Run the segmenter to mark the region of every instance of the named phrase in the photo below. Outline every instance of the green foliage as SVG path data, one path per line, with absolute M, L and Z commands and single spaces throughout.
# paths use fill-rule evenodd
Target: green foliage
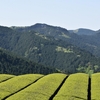
M 49 73 L 58 72 L 56 69 L 49 68 L 44 66 L 40 64 L 35 63 L 31 61 L 29 61 L 25 59 L 24 60 L 21 56 L 21 58 L 12 54 L 12 53 L 5 51 L 7 50 L 1 49 L 0 50 L 0 73 L 11 74 L 17 75 L 21 74 L 34 73 L 49 74 Z
M 99 68 L 98 64 L 97 66 L 96 64 L 94 67 L 94 70 L 98 70 Z

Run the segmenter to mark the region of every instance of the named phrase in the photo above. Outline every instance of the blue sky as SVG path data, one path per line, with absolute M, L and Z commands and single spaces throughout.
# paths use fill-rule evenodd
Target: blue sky
M 96 30 L 100 29 L 100 0 L 0 0 L 0 25 L 7 26 L 28 26 L 33 25 L 36 23 L 44 23 L 52 25 L 57 26 L 63 27 L 67 29 L 71 29 L 86 28 Z

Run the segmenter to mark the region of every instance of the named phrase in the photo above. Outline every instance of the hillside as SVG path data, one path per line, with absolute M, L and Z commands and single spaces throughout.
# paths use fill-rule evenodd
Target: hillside
M 94 74 L 92 74 L 90 78 L 88 74 L 80 73 L 72 74 L 68 75 L 59 73 L 55 73 L 53 74 L 44 75 L 38 74 L 29 74 L 21 75 L 17 76 L 4 74 L 0 74 L 0 100 L 14 100 L 16 97 L 16 100 L 42 100 L 40 99 L 45 100 L 99 100 L 100 96 L 99 94 L 100 90 L 98 86 L 99 86 L 100 82 L 99 76 L 100 78 L 100 73 Z M 98 76 L 98 80 L 97 78 Z M 19 84 L 20 83 L 22 84 Z
M 73 31 L 75 30 L 68 30 L 64 28 L 53 26 L 45 24 L 38 23 L 36 24 L 31 26 L 25 27 L 11 27 L 15 30 L 22 31 L 26 32 L 24 31 L 33 31 L 33 30 L 43 35 L 47 36 L 51 36 L 55 38 L 56 39 L 60 39 L 64 41 L 66 42 L 64 43 L 69 42 L 67 43 L 72 44 L 84 50 L 88 51 L 97 57 L 100 57 L 100 51 L 99 53 L 100 49 L 100 35 L 97 34 L 100 34 L 100 30 L 96 31 L 92 31 L 94 30 L 80 28 L 80 29 Z M 76 32 L 77 34 L 74 33 Z
M 46 66 L 52 66 L 49 68 L 56 68 L 60 70 L 65 73 L 85 72 L 88 73 L 90 69 L 91 70 L 95 72 L 96 72 L 100 71 L 100 67 L 99 69 L 100 64 L 99 59 L 94 56 L 90 53 L 82 50 L 78 48 L 77 47 L 72 45 L 67 42 L 65 43 L 64 41 L 55 39 L 52 37 L 43 35 L 43 34 L 35 32 L 36 31 L 23 31 L 19 32 L 12 29 L 9 36 L 9 32 L 6 32 L 2 31 L 3 37 L 1 34 L 0 40 L 1 38 L 0 45 L 1 43 L 0 47 L 4 48 L 17 54 L 18 55 L 25 57 L 35 62 L 42 64 Z M 65 30 L 64 28 L 63 30 Z
M 36 73 L 47 74 L 55 72 L 59 72 L 55 69 L 49 68 L 39 64 L 35 63 L 31 61 L 29 61 L 27 60 L 14 55 L 11 53 L 1 48 L 0 49 L 0 73 L 11 74 L 17 75 L 21 74 L 30 73 Z
M 72 30 L 67 30 L 71 33 L 74 33 L 80 35 L 94 35 L 99 32 L 97 31 L 96 31 L 88 29 L 82 28 L 78 28 L 80 29 Z
M 4 48 L 15 53 L 19 56 L 19 55 L 38 63 L 42 64 L 46 66 L 52 66 L 48 68 L 54 68 L 60 70 L 65 73 L 69 73 L 82 72 L 88 73 L 91 69 L 93 72 L 97 72 L 100 71 L 100 62 L 99 58 L 97 58 L 90 53 L 80 49 L 75 46 L 72 45 L 67 42 L 63 41 L 59 39 L 56 39 L 52 37 L 43 35 L 43 34 L 30 30 L 24 31 L 26 30 L 20 31 L 16 30 L 15 31 L 16 27 L 9 30 L 11 30 L 9 33 L 8 28 L 2 27 L 6 29 L 4 30 L 2 30 L 1 33 L 2 34 L 0 37 L 1 41 L 0 42 L 0 47 Z M 66 29 L 61 29 L 64 31 L 66 31 Z M 59 33 L 59 37 L 60 35 L 62 33 Z M 54 27 L 51 28 L 55 29 Z M 58 27 L 55 28 L 59 29 Z M 63 36 L 65 37 L 64 33 Z M 7 30 L 6 32 L 4 31 Z M 51 27 L 50 25 L 49 27 Z

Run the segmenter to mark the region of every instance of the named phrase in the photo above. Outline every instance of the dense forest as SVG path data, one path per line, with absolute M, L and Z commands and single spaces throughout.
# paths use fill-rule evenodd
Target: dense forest
M 46 67 L 42 65 L 35 63 L 31 61 L 29 61 L 21 57 L 18 57 L 14 55 L 14 54 L 7 51 L 1 48 L 0 49 L 0 74 L 11 74 L 18 75 L 30 73 L 36 73 L 47 74 L 57 72 L 59 72 L 55 69 Z
M 100 51 L 99 53 L 100 49 L 100 30 L 96 31 L 91 30 L 87 29 L 82 29 L 82 28 L 75 30 L 68 30 L 64 28 L 53 26 L 45 24 L 37 23 L 37 24 L 27 27 L 11 27 L 14 29 L 18 31 L 29 31 L 33 30 L 37 32 L 46 36 L 52 36 L 56 39 L 60 39 L 68 43 L 74 44 L 73 45 L 78 47 L 82 49 L 90 52 L 94 55 L 98 57 L 100 57 Z
M 80 45 L 85 46 L 83 42 L 81 42 L 83 38 L 80 38 L 80 36 L 74 33 L 69 33 L 69 31 L 63 28 L 57 27 L 49 26 L 45 24 L 37 24 L 30 27 L 9 27 L 11 28 L 1 26 L 0 29 L 0 47 L 1 47 L 11 52 L 12 52 L 18 56 L 20 56 L 24 57 L 32 62 L 35 62 L 44 66 L 48 66 L 49 68 L 53 68 L 59 70 L 64 73 L 68 73 L 83 72 L 87 73 L 90 71 L 95 72 L 99 72 L 100 70 L 100 59 L 87 50 L 87 51 L 80 48 L 75 45 L 77 43 Z M 27 66 L 29 69 L 30 64 L 29 63 L 29 67 L 27 63 L 26 64 L 26 68 L 28 71 Z M 94 49 L 90 48 L 92 52 L 92 50 Z M 19 69 L 22 70 L 23 68 Z M 86 50 L 86 47 L 85 48 Z M 23 67 L 23 64 L 22 65 Z

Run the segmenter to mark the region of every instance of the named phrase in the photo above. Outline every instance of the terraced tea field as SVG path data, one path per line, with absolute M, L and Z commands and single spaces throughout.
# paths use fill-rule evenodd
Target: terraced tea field
M 68 75 L 60 73 L 56 73 L 47 75 L 35 74 L 29 74 L 21 75 L 17 76 L 4 74 L 0 74 L 0 100 L 100 100 L 100 73 L 94 74 L 90 78 L 88 74 L 80 73 L 79 73 Z

